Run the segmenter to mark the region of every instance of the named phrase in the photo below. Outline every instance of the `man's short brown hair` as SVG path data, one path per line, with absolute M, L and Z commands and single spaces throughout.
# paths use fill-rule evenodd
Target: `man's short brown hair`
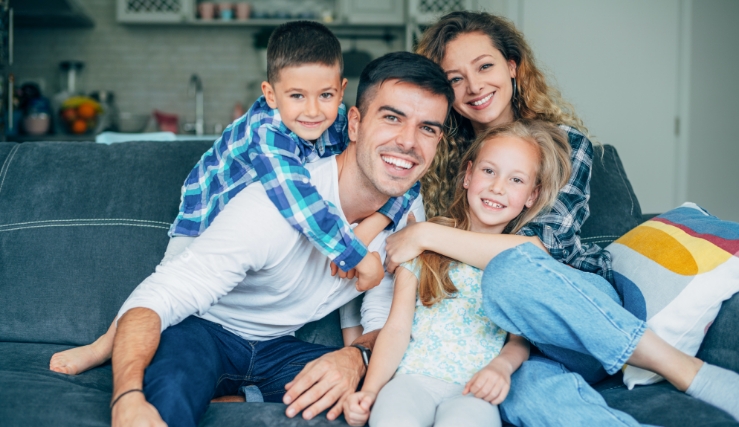
M 269 39 L 267 49 L 267 78 L 270 83 L 274 83 L 279 80 L 279 73 L 283 68 L 308 64 L 320 64 L 328 66 L 339 65 L 340 73 L 343 73 L 343 60 L 341 47 L 337 38 L 325 25 L 312 21 L 292 21 L 281 25 L 274 30 Z

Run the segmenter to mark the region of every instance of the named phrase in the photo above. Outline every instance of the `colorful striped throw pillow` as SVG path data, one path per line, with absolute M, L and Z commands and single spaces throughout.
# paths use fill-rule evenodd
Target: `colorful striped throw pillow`
M 645 321 L 656 334 L 680 350 L 691 355 L 696 354 L 708 329 L 717 315 L 723 301 L 739 291 L 739 223 L 720 220 L 693 203 L 686 203 L 681 206 L 641 224 L 605 248 L 612 254 L 616 286 L 624 301 L 624 307 L 636 316 Z M 658 374 L 627 365 L 624 369 L 624 382 L 629 389 L 640 384 L 650 384 L 663 380 Z

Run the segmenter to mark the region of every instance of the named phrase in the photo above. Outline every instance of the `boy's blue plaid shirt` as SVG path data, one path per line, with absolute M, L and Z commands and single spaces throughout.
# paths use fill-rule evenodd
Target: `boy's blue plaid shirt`
M 322 253 L 331 259 L 344 271 L 354 268 L 367 253 L 366 247 L 353 233 L 349 225 L 340 215 L 336 207 L 322 198 L 310 181 L 310 173 L 304 168 L 304 163 L 341 153 L 348 145 L 346 108 L 342 102 L 336 120 L 314 144 L 307 142 L 285 127 L 277 110 L 269 107 L 264 98 L 260 97 L 244 116 L 229 125 L 211 149 L 205 153 L 186 179 L 182 189 L 180 211 L 170 229 L 169 236 L 199 236 L 232 198 L 248 185 L 260 180 L 270 199 L 289 223 L 308 238 Z M 419 194 L 420 186 L 418 182 L 403 196 L 391 199 L 378 211 L 392 219 L 390 228 L 394 228 Z

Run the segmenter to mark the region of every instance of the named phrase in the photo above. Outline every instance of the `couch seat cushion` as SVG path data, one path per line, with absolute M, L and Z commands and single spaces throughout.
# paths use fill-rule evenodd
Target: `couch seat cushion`
M 69 348 L 69 346 L 45 344 L 13 343 L 2 342 L 0 346 L 0 418 L 3 426 L 109 426 L 111 421 L 108 407 L 112 385 L 111 371 L 109 365 L 75 376 L 69 376 L 53 372 L 48 369 L 49 361 L 53 353 Z
M 716 427 L 739 426 L 739 423 L 728 414 L 719 409 L 680 392 L 668 383 L 664 382 L 647 386 L 637 386 L 633 390 L 629 390 L 624 386 L 621 374 L 617 374 L 595 385 L 595 389 L 600 392 L 610 407 L 617 409 L 630 414 L 638 421 L 643 424 L 671 427 L 691 427 L 695 426 Z

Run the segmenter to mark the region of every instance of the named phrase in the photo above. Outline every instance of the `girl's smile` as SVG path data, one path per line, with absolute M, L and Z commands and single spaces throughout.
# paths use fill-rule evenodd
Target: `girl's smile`
M 537 176 L 540 153 L 535 145 L 521 138 L 509 136 L 497 136 L 485 142 L 475 163 L 469 163 L 464 180 L 469 206 L 471 231 L 491 233 L 502 233 L 506 226 L 526 208 L 530 208 L 536 200 L 538 193 Z

